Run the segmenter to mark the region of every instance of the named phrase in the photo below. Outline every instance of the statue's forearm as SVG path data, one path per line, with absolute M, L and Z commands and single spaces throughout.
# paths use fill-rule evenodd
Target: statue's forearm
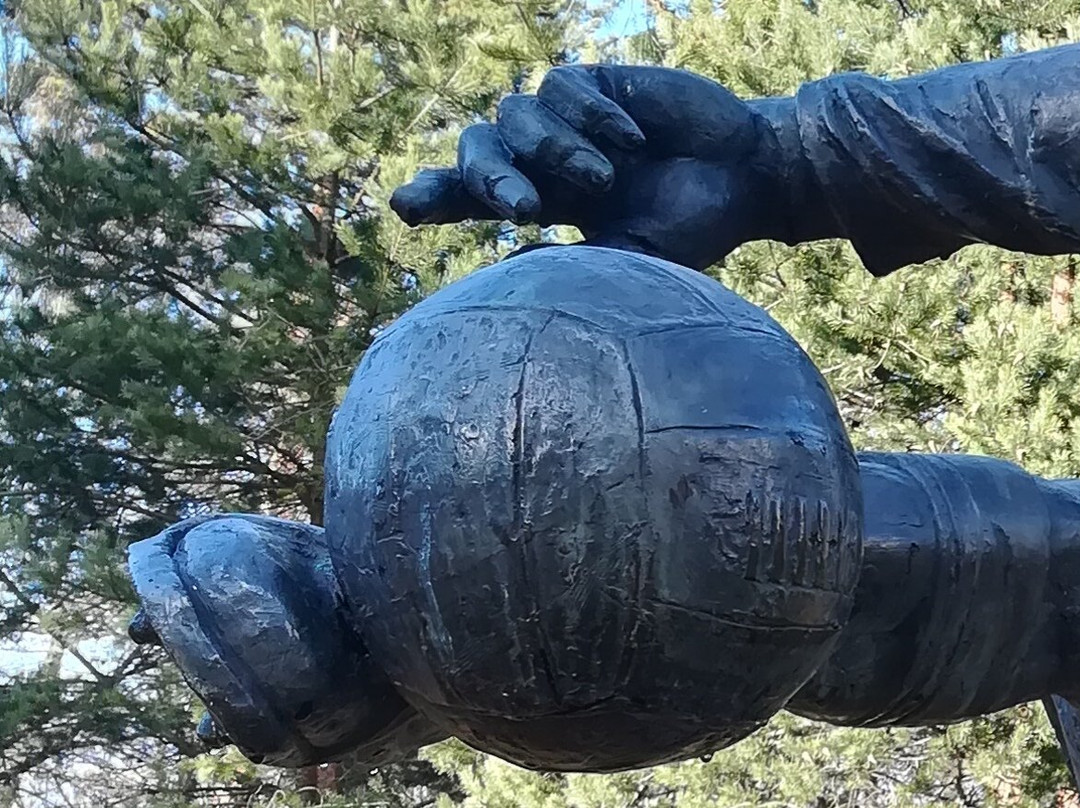
M 859 725 L 912 725 L 945 722 L 990 712 L 1057 692 L 1069 694 L 1078 678 L 1068 656 L 1073 642 L 1067 611 L 1076 611 L 1078 590 L 1067 583 L 1078 578 L 1065 567 L 1080 568 L 1080 497 L 997 459 L 957 455 L 865 454 L 860 459 L 866 518 L 863 573 L 856 594 L 853 614 L 830 660 L 790 703 L 793 710 L 837 723 Z
M 882 276 L 904 265 L 946 256 L 969 243 L 982 242 L 1036 254 L 1057 254 L 1080 251 L 1080 46 L 1068 46 L 996 61 L 965 64 L 898 81 L 885 81 L 863 74 L 842 74 L 804 85 L 794 98 L 761 100 L 751 104 L 770 121 L 785 154 L 782 179 L 791 197 L 791 212 L 782 239 L 792 243 L 828 237 L 850 238 L 869 270 Z
M 1080 480 L 1073 479 L 1061 480 L 1038 479 L 1037 483 L 1047 504 L 1051 519 L 1050 542 L 1052 559 L 1048 582 L 1048 599 L 1052 612 L 1050 629 L 1053 633 L 1053 643 L 1063 670 L 1070 674 L 1067 680 L 1059 683 L 1059 692 L 1074 699 L 1080 699 L 1080 604 Z

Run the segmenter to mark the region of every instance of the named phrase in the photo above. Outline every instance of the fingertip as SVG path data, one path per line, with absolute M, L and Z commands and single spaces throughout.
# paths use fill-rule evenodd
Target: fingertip
M 130 622 L 128 628 L 128 635 L 131 640 L 137 644 L 142 645 L 154 645 L 161 646 L 162 642 L 157 632 L 151 624 L 145 609 L 140 608 Z
M 534 222 L 540 213 L 541 205 L 539 196 L 535 188 L 524 179 L 511 175 L 500 178 L 492 187 L 491 194 L 493 201 L 497 203 L 505 217 L 517 224 L 522 224 Z
M 642 148 L 646 142 L 645 136 L 636 123 L 628 116 L 621 116 L 617 119 L 619 126 L 619 136 L 623 140 L 623 144 L 625 148 L 633 150 Z
M 414 227 L 422 223 L 422 218 L 419 214 L 415 197 L 415 190 L 411 183 L 397 188 L 390 197 L 389 206 L 398 217 L 409 227 Z
M 597 127 L 598 132 L 618 147 L 628 150 L 634 150 L 642 148 L 645 144 L 646 140 L 645 136 L 636 122 L 622 109 L 611 102 Z
M 614 169 L 610 162 L 600 153 L 589 150 L 579 150 L 567 159 L 563 168 L 566 177 L 587 192 L 596 193 L 603 193 L 610 190 L 614 182 Z
M 511 219 L 515 224 L 526 224 L 535 223 L 539 216 L 541 208 L 539 200 L 533 200 L 523 197 L 517 201 L 513 208 Z

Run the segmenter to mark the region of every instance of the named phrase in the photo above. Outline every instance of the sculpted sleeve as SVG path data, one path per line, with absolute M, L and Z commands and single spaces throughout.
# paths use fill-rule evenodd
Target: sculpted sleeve
M 965 245 L 980 242 L 1035 254 L 1080 253 L 1080 45 L 1071 45 L 1000 60 L 956 66 L 899 81 L 884 81 L 865 74 L 842 74 L 802 86 L 795 99 L 796 130 L 803 157 L 804 182 L 818 187 L 805 198 L 825 199 L 825 209 L 816 214 L 832 221 L 815 223 L 832 235 L 850 239 L 871 273 L 883 276 L 904 265 L 949 255 Z M 821 234 L 796 233 L 795 241 Z

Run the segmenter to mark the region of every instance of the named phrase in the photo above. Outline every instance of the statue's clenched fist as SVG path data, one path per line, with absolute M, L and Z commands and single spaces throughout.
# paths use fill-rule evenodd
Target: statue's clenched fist
M 779 235 L 784 218 L 776 199 L 784 194 L 776 134 L 766 115 L 716 83 L 690 73 L 662 68 L 601 65 L 556 67 L 547 74 L 536 95 L 512 94 L 499 104 L 497 123 L 471 125 L 460 137 L 457 167 L 424 171 L 394 194 L 390 205 L 409 224 L 457 222 L 466 219 L 509 219 L 518 223 L 577 225 L 590 243 L 632 248 L 697 268 L 706 267 L 746 240 Z

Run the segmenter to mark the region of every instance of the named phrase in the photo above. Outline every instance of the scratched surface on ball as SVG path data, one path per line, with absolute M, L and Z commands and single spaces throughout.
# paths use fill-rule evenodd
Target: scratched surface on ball
M 707 278 L 677 266 L 612 250 L 552 247 L 525 254 L 476 273 L 422 302 L 381 335 L 362 361 L 330 432 L 327 468 L 327 531 L 337 574 L 371 654 L 410 701 L 448 731 L 481 748 L 531 768 L 614 771 L 709 752 L 742 738 L 782 706 L 826 657 L 848 613 L 859 566 L 862 509 L 855 460 L 825 383 L 800 348 L 768 315 Z

